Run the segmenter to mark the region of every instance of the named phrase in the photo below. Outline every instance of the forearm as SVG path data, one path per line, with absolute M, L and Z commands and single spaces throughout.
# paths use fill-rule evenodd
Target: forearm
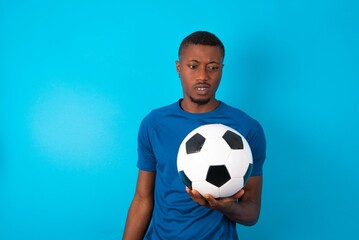
M 226 198 L 216 199 L 209 194 L 203 197 L 195 190 L 188 190 L 189 193 L 192 199 L 201 205 L 218 211 L 225 215 L 227 218 L 240 224 L 249 226 L 254 225 L 257 221 L 259 217 L 261 202 L 262 178 L 260 175 L 255 177 L 251 177 L 244 188 L 234 195 L 230 197 Z
M 256 202 L 249 200 L 243 200 L 238 202 L 233 202 L 222 209 L 217 209 L 221 212 L 228 218 L 233 221 L 240 224 L 248 226 L 251 226 L 257 223 L 259 217 L 260 209 L 260 202 Z
M 143 239 L 149 225 L 151 219 L 153 206 L 152 202 L 147 202 L 145 203 L 141 201 L 137 201 L 135 198 L 130 207 L 127 218 L 123 238 L 125 240 L 130 240 Z
M 231 201 L 226 205 L 220 205 L 218 210 L 226 216 L 233 221 L 237 222 L 237 223 L 249 226 L 256 224 L 258 220 L 260 212 L 261 204 L 262 179 L 260 175 L 255 177 L 251 177 L 244 188 L 244 194 L 240 197 L 238 201 Z

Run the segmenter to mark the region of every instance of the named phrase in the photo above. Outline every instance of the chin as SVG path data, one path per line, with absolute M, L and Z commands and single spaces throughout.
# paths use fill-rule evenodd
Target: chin
M 200 105 L 205 105 L 209 103 L 210 102 L 210 98 L 206 99 L 201 99 L 190 97 L 190 100 L 194 103 Z

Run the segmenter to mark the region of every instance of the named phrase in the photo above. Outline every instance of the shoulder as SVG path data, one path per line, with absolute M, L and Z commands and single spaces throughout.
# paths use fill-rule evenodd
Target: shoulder
M 178 106 L 178 102 L 176 102 L 168 105 L 157 108 L 152 110 L 148 115 L 148 116 L 153 117 L 163 116 L 174 112 L 177 111 Z
M 151 110 L 143 119 L 143 121 L 147 122 L 148 121 L 157 121 L 161 119 L 167 115 L 171 114 L 177 111 L 176 109 L 177 103 L 178 102 L 174 103 L 164 106 Z
M 261 125 L 258 121 L 248 114 L 242 110 L 235 107 L 229 105 L 223 102 L 222 101 L 222 106 L 221 111 L 222 109 L 223 114 L 227 115 L 228 117 L 229 118 L 240 125 L 250 129 L 257 129 L 262 130 L 262 126 Z
M 264 131 L 262 125 L 255 119 L 243 111 L 239 109 L 233 107 L 226 104 L 223 104 L 222 110 L 222 114 L 226 116 L 226 121 L 225 123 L 232 127 L 242 134 L 245 137 L 252 149 L 259 158 L 263 159 L 265 158 L 266 144 L 266 140 Z
M 151 128 L 151 129 L 155 128 L 164 121 L 168 121 L 169 120 L 168 116 L 170 116 L 174 115 L 179 112 L 178 108 L 178 102 L 176 102 L 171 104 L 154 109 L 149 112 L 142 120 L 140 127 L 142 129 L 147 129 Z
M 263 165 L 266 158 L 266 139 L 264 131 L 261 125 L 257 120 L 250 116 L 248 114 L 241 110 L 228 105 L 224 104 L 223 109 L 223 114 L 228 116 L 228 120 L 229 125 L 233 127 L 244 136 L 250 146 L 253 158 L 253 163 L 254 163 L 252 172 L 252 176 L 262 176 L 263 172 Z

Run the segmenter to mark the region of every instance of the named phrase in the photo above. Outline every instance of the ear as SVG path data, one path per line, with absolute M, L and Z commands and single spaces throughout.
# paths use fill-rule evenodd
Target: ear
M 180 70 L 181 66 L 180 67 L 180 63 L 177 59 L 176 64 L 176 69 L 178 74 L 180 74 Z

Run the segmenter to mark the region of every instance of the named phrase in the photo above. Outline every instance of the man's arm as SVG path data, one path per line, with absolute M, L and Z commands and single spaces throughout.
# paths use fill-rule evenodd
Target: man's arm
M 198 191 L 194 190 L 187 189 L 187 191 L 193 200 L 199 204 L 206 207 L 217 210 L 221 212 L 231 220 L 241 224 L 249 226 L 254 225 L 257 221 L 259 217 L 260 210 L 261 204 L 262 180 L 262 176 L 254 176 L 250 177 L 244 188 L 237 193 L 231 197 L 227 198 L 216 199 L 212 196 L 208 194 L 204 197 L 200 195 Z M 236 200 L 239 198 L 238 203 Z
M 143 239 L 149 225 L 152 215 L 154 194 L 155 172 L 149 172 L 140 170 L 138 176 L 136 191 L 130 207 L 128 213 L 123 238 L 124 240 L 128 239 L 129 240 Z

